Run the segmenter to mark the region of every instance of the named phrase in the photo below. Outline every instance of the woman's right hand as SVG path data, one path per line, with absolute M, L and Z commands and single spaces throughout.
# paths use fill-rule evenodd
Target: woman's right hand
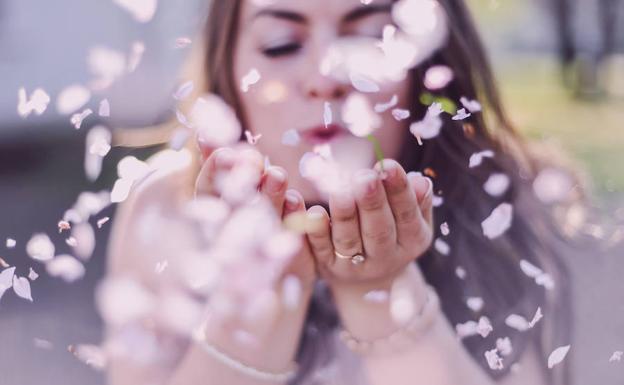
M 262 316 L 251 320 L 240 317 L 216 320 L 220 326 L 207 331 L 207 338 L 230 354 L 246 363 L 279 370 L 280 361 L 291 362 L 296 352 L 316 276 L 314 260 L 304 235 L 302 235 L 302 248 L 285 269 L 275 284 L 273 295 L 262 296 Z M 264 167 L 264 157 L 255 149 L 247 145 L 242 145 L 232 148 L 220 148 L 207 155 L 196 180 L 196 197 L 206 194 L 220 198 L 219 176 L 223 176 L 242 162 L 250 168 L 255 174 L 247 176 L 252 180 L 257 180 L 257 191 L 261 192 L 271 203 L 278 217 L 284 219 L 292 214 L 305 215 L 305 203 L 301 194 L 293 189 L 288 189 L 288 176 L 283 168 L 275 166 Z M 264 341 L 270 344 L 261 348 L 270 353 L 265 355 L 251 354 L 252 350 L 246 345 L 237 350 L 235 341 L 229 341 L 227 336 L 243 330 L 262 346 Z M 259 358 L 269 362 L 258 362 Z M 293 305 L 293 296 L 297 297 Z M 244 314 L 244 308 L 239 312 Z

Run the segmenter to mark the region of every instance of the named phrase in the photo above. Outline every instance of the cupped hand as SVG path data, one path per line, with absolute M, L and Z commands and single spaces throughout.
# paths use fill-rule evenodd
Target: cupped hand
M 309 243 L 321 276 L 332 286 L 338 287 L 364 284 L 370 286 L 389 284 L 404 271 L 406 267 L 424 253 L 430 246 L 433 238 L 432 217 L 432 207 L 433 187 L 430 179 L 414 172 L 407 174 L 398 162 L 388 159 L 376 164 L 374 169 L 357 171 L 348 186 L 332 193 L 329 200 L 329 207 L 331 215 L 321 206 L 310 207 L 307 214 L 320 224 L 308 232 Z M 362 255 L 364 259 L 358 257 L 352 258 L 357 255 Z

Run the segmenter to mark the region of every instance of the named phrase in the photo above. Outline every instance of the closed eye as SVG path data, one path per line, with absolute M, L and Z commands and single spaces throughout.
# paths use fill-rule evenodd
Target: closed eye
M 302 47 L 299 43 L 286 43 L 288 44 L 277 45 L 279 46 L 269 47 L 262 50 L 262 51 L 265 56 L 273 58 L 287 55 L 295 53 Z

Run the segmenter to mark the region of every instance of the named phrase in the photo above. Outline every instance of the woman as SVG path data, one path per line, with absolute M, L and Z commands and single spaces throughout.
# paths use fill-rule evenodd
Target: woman
M 206 92 L 217 95 L 233 108 L 255 149 L 213 149 L 214 140 L 200 140 L 204 163 L 192 173 L 186 168 L 162 176 L 154 175 L 133 192 L 118 217 L 110 251 L 111 277 L 130 277 L 156 293 L 166 292 L 172 283 L 156 276 L 149 254 L 177 253 L 169 240 L 188 236 L 185 231 L 157 233 L 149 250 L 138 242 L 150 230 L 140 218 L 172 218 L 189 196 L 218 196 L 227 190 L 219 177 L 237 171 L 246 175 L 272 205 L 278 216 L 286 219 L 307 212 L 303 245 L 275 282 L 276 291 L 284 291 L 294 278 L 300 289 L 296 301 L 276 301 L 270 295 L 257 297 L 262 316 L 246 318 L 222 301 L 220 316 L 208 322 L 195 342 L 162 331 L 152 317 L 141 322 L 166 350 L 165 366 L 113 357 L 110 367 L 111 383 L 224 384 L 297 383 L 428 384 L 538 384 L 567 383 L 565 362 L 546 370 L 546 356 L 555 348 L 569 343 L 566 271 L 557 249 L 560 243 L 555 223 L 529 186 L 542 167 L 514 131 L 505 117 L 486 58 L 463 0 L 415 1 L 426 5 L 436 18 L 428 42 L 440 40 L 440 47 L 418 46 L 429 55 L 410 68 L 406 77 L 395 76 L 377 85 L 365 76 L 336 77 L 326 52 L 350 37 L 384 39 L 396 31 L 387 27 L 400 19 L 426 23 L 421 14 L 406 14 L 405 1 L 305 0 L 275 1 L 232 0 L 212 2 L 207 24 L 204 71 Z M 327 188 L 325 174 L 306 168 L 301 158 L 331 149 L 338 164 L 354 162 L 359 169 L 349 181 L 338 178 Z M 363 125 L 382 127 L 368 137 L 387 158 L 374 164 L 374 147 L 354 125 L 371 110 L 352 106 L 376 106 L 379 112 L 364 119 Z M 463 99 L 473 114 L 445 115 L 440 109 Z M 502 223 L 487 231 L 485 218 L 507 216 L 513 207 L 513 222 L 508 231 Z M 442 84 L 431 84 L 431 67 L 451 71 L 453 79 Z M 494 174 L 504 186 L 494 190 L 483 187 Z M 111 336 L 132 333 L 111 321 Z M 488 120 L 478 112 L 477 98 L 490 115 Z M 535 322 L 518 326 L 521 317 Z M 364 101 L 350 97 L 354 94 L 365 94 Z M 252 199 L 242 194 L 238 202 Z

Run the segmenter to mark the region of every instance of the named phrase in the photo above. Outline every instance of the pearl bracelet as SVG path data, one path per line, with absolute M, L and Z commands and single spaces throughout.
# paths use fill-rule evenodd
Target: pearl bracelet
M 202 350 L 221 363 L 228 367 L 253 379 L 270 382 L 285 383 L 293 379 L 297 373 L 297 366 L 293 364 L 294 369 L 281 373 L 274 373 L 261 370 L 247 365 L 241 362 L 221 351 L 216 347 L 207 341 L 200 329 L 193 334 L 193 339 L 199 346 Z
M 343 328 L 339 333 L 340 338 L 352 352 L 362 355 L 388 355 L 407 348 L 413 345 L 413 341 L 421 336 L 433 323 L 439 313 L 439 298 L 434 288 L 427 284 L 427 293 L 425 302 L 419 312 L 415 314 L 408 324 L 388 336 L 369 341 L 359 339 Z

